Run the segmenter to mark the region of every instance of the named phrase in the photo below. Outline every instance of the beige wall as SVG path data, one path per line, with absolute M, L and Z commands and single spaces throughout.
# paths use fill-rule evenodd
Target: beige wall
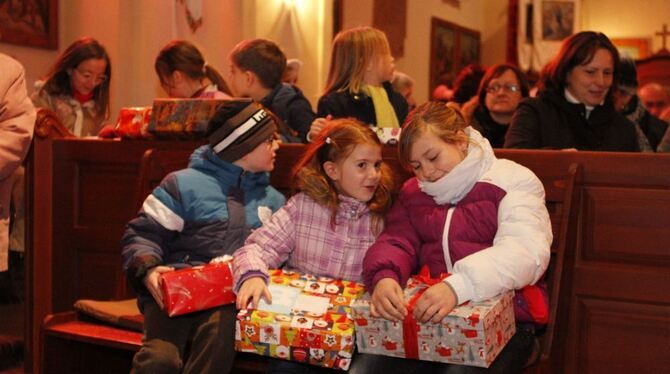
M 289 1 L 275 0 L 244 0 L 244 14 L 243 19 L 251 21 L 244 25 L 244 38 L 265 38 L 275 41 L 282 49 L 288 58 L 298 58 L 303 62 L 298 84 L 308 99 L 315 105 L 323 90 L 327 71 L 323 69 L 327 63 L 330 44 L 332 39 L 332 16 L 333 5 L 332 0 L 293 0 Z
M 645 0 L 641 1 L 619 0 L 582 0 L 583 11 L 582 16 L 582 26 L 584 30 L 591 30 L 600 31 L 612 38 L 646 38 L 650 40 L 651 53 L 657 52 L 662 46 L 662 39 L 654 34 L 661 31 L 664 23 L 670 27 L 670 0 Z M 666 48 L 670 49 L 670 37 L 666 43 Z
M 111 57 L 113 71 L 112 86 L 112 121 L 116 119 L 119 107 L 151 105 L 153 98 L 165 95 L 159 86 L 153 67 L 155 57 L 162 46 L 168 41 L 175 38 L 183 38 L 195 43 L 201 50 L 210 64 L 218 69 L 225 76 L 228 70 L 227 54 L 243 38 L 264 37 L 277 41 L 285 50 L 288 56 L 301 58 L 305 63 L 301 75 L 301 85 L 305 90 L 306 96 L 315 102 L 322 89 L 322 80 L 316 77 L 325 76 L 323 70 L 326 44 L 332 39 L 332 26 L 332 0 L 292 0 L 296 7 L 288 13 L 282 8 L 286 2 L 281 0 L 262 0 L 257 3 L 252 0 L 203 0 L 203 26 L 193 33 L 187 25 L 183 6 L 177 1 L 151 0 L 136 1 L 131 0 L 103 1 L 70 0 L 59 2 L 59 49 L 55 51 L 23 47 L 0 43 L 0 52 L 12 55 L 25 65 L 29 85 L 46 72 L 60 52 L 79 36 L 90 35 L 99 40 L 106 48 Z

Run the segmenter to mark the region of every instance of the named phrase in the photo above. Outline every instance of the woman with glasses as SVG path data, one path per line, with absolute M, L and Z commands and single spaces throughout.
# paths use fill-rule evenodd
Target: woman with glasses
M 558 53 L 542 70 L 538 96 L 531 99 L 522 100 L 513 117 L 505 139 L 505 148 L 558 149 L 600 151 L 638 151 L 638 145 L 634 125 L 614 109 L 613 92 L 617 84 L 619 73 L 619 53 L 606 35 L 598 32 L 584 31 L 571 36 L 564 41 Z
M 96 40 L 90 37 L 82 37 L 70 45 L 58 58 L 42 81 L 36 82 L 36 91 L 30 96 L 35 106 L 47 108 L 55 112 L 66 128 L 76 136 L 80 137 L 97 135 L 103 123 L 109 116 L 109 106 L 111 67 L 110 59 L 104 47 Z
M 481 81 L 477 95 L 463 106 L 462 112 L 468 124 L 480 132 L 490 143 L 493 148 L 502 148 L 504 143 L 506 133 L 514 113 L 520 101 L 529 95 L 529 86 L 525 76 L 517 67 L 507 64 L 499 64 L 488 69 Z

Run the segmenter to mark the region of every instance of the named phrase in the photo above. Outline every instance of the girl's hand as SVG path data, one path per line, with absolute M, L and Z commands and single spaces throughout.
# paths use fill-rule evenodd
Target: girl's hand
M 456 305 L 457 298 L 452 289 L 442 281 L 430 287 L 418 298 L 413 314 L 417 321 L 423 323 L 430 321 L 434 323 L 439 323 Z
M 254 308 L 258 308 L 261 296 L 265 299 L 268 304 L 271 304 L 272 300 L 271 294 L 263 278 L 261 277 L 253 277 L 244 281 L 237 295 L 236 305 L 238 309 L 247 309 L 250 305 Z M 252 304 L 249 303 L 249 299 L 252 299 Z
M 326 123 L 332 119 L 332 115 L 328 115 L 324 118 L 316 118 L 312 123 L 309 132 L 307 136 L 307 140 L 310 142 L 317 137 L 323 128 L 325 127 Z
M 407 314 L 407 309 L 404 300 L 403 290 L 395 279 L 391 278 L 382 278 L 376 285 L 372 294 L 371 313 L 375 317 L 382 317 L 388 320 L 395 321 L 400 321 L 404 319 Z
M 146 275 L 143 280 L 144 285 L 149 291 L 158 305 L 159 305 L 162 310 L 164 306 L 162 292 L 160 288 L 159 282 L 160 276 L 163 273 L 172 271 L 176 270 L 174 268 L 165 266 L 157 266 L 148 270 Z

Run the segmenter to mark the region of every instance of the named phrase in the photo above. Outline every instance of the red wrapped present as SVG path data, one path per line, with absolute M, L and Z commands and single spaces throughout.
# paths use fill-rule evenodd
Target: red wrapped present
M 145 139 L 151 137 L 148 131 L 148 127 L 151 115 L 152 109 L 151 107 L 127 107 L 120 110 L 116 125 L 114 130 L 116 135 L 122 138 L 133 139 Z
M 231 265 L 231 261 L 226 262 L 211 264 L 162 273 L 160 283 L 164 301 L 164 307 L 167 313 L 171 317 L 207 309 L 226 304 L 233 304 L 237 298 L 233 290 L 233 279 Z

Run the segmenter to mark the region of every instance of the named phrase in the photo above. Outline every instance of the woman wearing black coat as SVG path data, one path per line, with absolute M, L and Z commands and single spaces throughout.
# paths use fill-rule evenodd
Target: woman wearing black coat
M 619 58 L 617 50 L 608 38 L 601 33 L 587 31 L 578 33 L 565 40 L 558 54 L 544 68 L 541 75 L 540 89 L 537 98 L 522 100 L 514 115 L 505 139 L 505 148 L 558 149 L 567 149 L 597 151 L 638 151 L 637 137 L 634 125 L 614 109 L 612 94 L 617 81 Z

